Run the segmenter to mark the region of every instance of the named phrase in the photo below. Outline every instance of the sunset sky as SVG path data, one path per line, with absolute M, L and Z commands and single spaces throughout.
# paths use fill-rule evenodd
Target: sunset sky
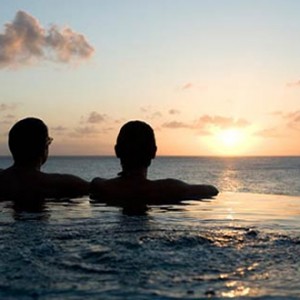
M 0 1 L 0 155 L 8 155 L 7 132 L 17 120 L 29 116 L 40 117 L 45 121 L 54 140 L 50 152 L 55 155 L 102 155 L 113 154 L 113 146 L 120 127 L 128 120 L 139 119 L 150 123 L 155 130 L 159 155 L 300 155 L 300 0 L 226 0 L 222 1 L 202 0 L 38 0 Z

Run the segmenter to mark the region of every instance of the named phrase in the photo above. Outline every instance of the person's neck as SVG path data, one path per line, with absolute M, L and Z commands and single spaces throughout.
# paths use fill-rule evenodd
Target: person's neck
M 123 168 L 121 174 L 122 177 L 127 177 L 141 178 L 146 179 L 147 177 L 147 172 L 148 168 L 144 167 L 140 167 L 142 168 L 127 169 L 129 168 Z

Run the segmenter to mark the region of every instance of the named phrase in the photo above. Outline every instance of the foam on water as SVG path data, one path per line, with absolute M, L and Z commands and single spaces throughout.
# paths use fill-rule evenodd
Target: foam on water
M 125 215 L 121 208 L 90 203 L 87 198 L 61 203 L 48 203 L 41 212 L 25 212 L 15 211 L 9 202 L 0 203 L 1 214 L 0 223 L 0 299 L 195 299 L 213 297 L 238 297 L 272 299 L 284 297 L 289 299 L 300 298 L 299 276 L 300 268 L 299 256 L 300 250 L 300 198 L 296 197 L 230 193 L 223 193 L 212 201 L 188 201 L 181 205 L 173 205 L 152 207 L 142 215 Z

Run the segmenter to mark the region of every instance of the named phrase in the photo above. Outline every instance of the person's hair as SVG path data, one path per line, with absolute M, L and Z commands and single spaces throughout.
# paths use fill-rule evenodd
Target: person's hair
M 44 122 L 39 119 L 30 117 L 31 118 L 26 118 L 19 121 L 12 127 L 9 133 L 9 141 L 8 139 L 9 148 L 12 154 L 13 158 L 16 163 L 26 164 L 34 161 L 39 158 L 44 156 L 48 138 L 48 129 Z
M 154 131 L 149 125 L 144 122 L 140 121 L 131 121 L 122 126 L 122 127 L 117 138 L 117 143 L 115 147 L 116 155 L 120 158 L 123 169 L 133 169 L 139 167 L 148 167 L 151 163 L 151 159 L 155 158 L 156 150 L 156 145 Z

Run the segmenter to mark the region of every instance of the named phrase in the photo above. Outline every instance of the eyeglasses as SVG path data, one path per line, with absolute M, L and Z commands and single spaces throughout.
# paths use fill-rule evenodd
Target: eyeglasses
M 52 143 L 53 139 L 52 137 L 47 137 L 46 140 L 46 146 L 48 146 Z

